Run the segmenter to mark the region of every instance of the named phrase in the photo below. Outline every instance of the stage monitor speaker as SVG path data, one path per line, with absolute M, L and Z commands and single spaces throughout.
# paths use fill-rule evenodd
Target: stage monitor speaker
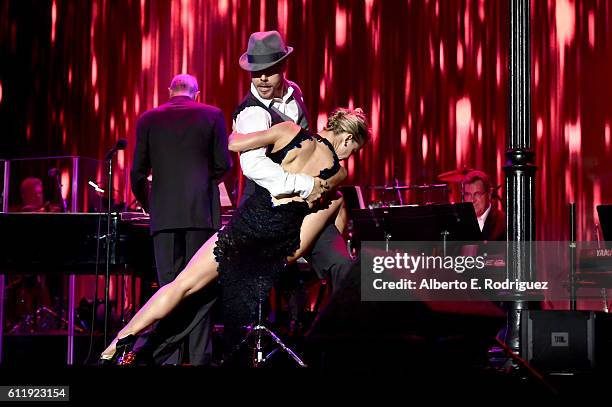
M 531 310 L 523 313 L 521 317 L 521 347 L 522 357 L 535 368 L 547 372 L 582 372 L 605 366 L 610 366 L 610 360 L 612 340 L 612 318 L 608 313 L 589 311 Z

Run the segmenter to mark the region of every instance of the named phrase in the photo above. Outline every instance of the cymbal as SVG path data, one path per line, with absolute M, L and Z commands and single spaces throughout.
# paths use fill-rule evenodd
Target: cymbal
M 438 175 L 438 179 L 442 181 L 451 182 L 461 182 L 466 175 L 474 170 L 465 166 L 462 168 L 446 172 Z
M 448 186 L 445 184 L 426 184 L 422 185 L 399 186 L 379 185 L 375 185 L 365 186 L 369 189 L 380 190 L 390 191 L 403 190 L 417 190 L 430 189 L 441 188 L 445 188 Z
M 380 190 L 404 190 L 414 188 L 410 186 L 399 186 L 379 185 L 370 185 L 366 186 L 367 189 Z

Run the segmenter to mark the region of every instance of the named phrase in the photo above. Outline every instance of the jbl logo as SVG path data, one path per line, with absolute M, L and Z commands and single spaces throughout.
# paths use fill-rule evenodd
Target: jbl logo
M 552 332 L 551 335 L 551 346 L 556 347 L 568 347 L 569 345 L 569 336 L 568 332 Z

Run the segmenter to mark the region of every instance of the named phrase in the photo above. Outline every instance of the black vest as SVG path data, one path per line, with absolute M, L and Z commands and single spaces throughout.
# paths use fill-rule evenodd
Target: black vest
M 285 118 L 278 112 L 274 109 L 267 107 L 249 91 L 248 95 L 243 100 L 239 106 L 235 110 L 232 116 L 232 120 L 235 121 L 237 117 L 242 111 L 248 107 L 258 106 L 267 111 L 271 117 L 271 126 L 290 120 Z M 246 184 L 238 206 L 240 206 L 244 203 L 246 199 L 254 193 L 255 189 L 255 183 L 246 177 Z M 302 114 L 307 118 L 306 108 L 301 99 L 301 94 L 296 85 L 290 82 L 294 90 L 294 97 Z

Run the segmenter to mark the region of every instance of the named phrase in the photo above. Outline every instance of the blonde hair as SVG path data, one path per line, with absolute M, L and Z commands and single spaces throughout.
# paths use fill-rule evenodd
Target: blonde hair
M 366 115 L 361 108 L 352 109 L 346 108 L 337 108 L 328 116 L 328 120 L 325 129 L 331 131 L 335 134 L 346 132 L 352 135 L 355 141 L 362 147 L 371 137 L 371 132 Z

